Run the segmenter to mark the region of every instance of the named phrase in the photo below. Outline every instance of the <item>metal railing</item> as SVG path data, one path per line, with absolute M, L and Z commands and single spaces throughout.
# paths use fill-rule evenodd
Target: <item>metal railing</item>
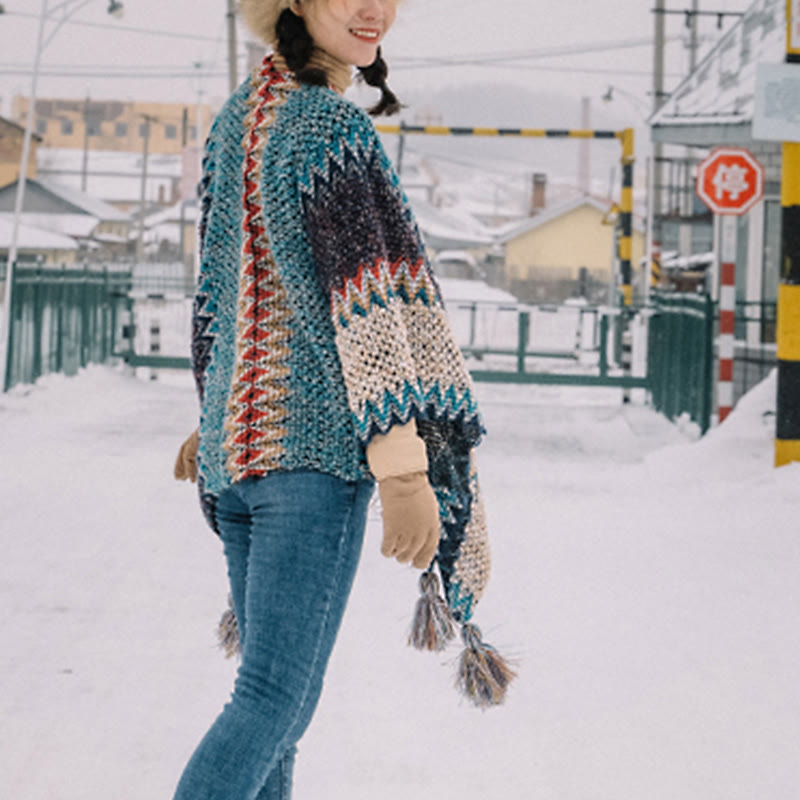
M 773 301 L 736 301 L 733 383 L 734 395 L 734 405 L 745 394 L 768 375 L 777 365 L 776 327 L 777 323 L 777 303 Z
M 704 434 L 711 426 L 714 357 L 714 304 L 707 295 L 672 293 L 655 291 L 651 293 L 652 306 L 648 340 L 648 371 L 653 408 L 673 420 L 687 413 Z
M 3 385 L 5 391 L 19 383 L 33 383 L 44 374 L 58 372 L 73 374 L 88 364 L 108 361 L 114 353 L 130 288 L 130 275 L 123 272 L 82 268 L 49 268 L 19 264 L 13 272 L 14 285 L 11 300 L 8 352 Z

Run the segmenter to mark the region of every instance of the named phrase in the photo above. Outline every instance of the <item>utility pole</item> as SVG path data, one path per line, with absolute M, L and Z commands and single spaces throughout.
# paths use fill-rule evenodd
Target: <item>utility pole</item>
M 650 236 L 652 244 L 652 257 L 650 283 L 657 286 L 661 273 L 662 239 L 663 222 L 662 217 L 663 167 L 663 143 L 653 141 L 652 172 L 652 195 L 650 199 L 652 210 L 653 227 Z M 657 112 L 665 101 L 664 82 L 665 38 L 665 0 L 655 0 L 654 18 L 655 24 L 653 74 L 653 113 Z
M 403 160 L 405 148 L 405 135 L 403 131 L 404 124 L 401 120 L 399 127 L 400 127 L 400 132 L 398 138 L 398 145 L 396 161 L 396 170 L 398 177 L 402 177 Z
M 136 255 L 137 263 L 142 263 L 144 260 L 144 246 L 145 226 L 146 208 L 148 165 L 150 130 L 151 122 L 157 121 L 155 117 L 146 114 L 142 114 L 143 122 L 143 146 L 142 167 L 140 201 L 139 233 L 137 241 Z
M 800 461 L 800 142 L 783 142 L 781 197 L 782 219 L 781 282 L 778 293 L 777 328 L 778 381 L 776 419 L 775 466 L 781 466 Z M 793 65 L 792 69 L 800 74 L 800 0 L 786 0 L 787 26 L 786 63 Z
M 693 73 L 697 65 L 697 60 L 699 44 L 698 34 L 699 6 L 699 0 L 692 0 L 689 23 L 690 34 L 689 43 L 689 51 L 690 55 L 689 68 L 689 73 Z
M 88 180 L 89 141 L 90 131 L 90 96 L 87 94 L 86 100 L 84 106 L 84 113 L 83 117 L 84 127 L 84 134 L 83 153 L 81 177 L 81 188 L 84 193 L 87 192 Z
M 180 205 L 180 222 L 179 245 L 181 258 L 185 271 L 186 265 L 185 245 L 186 247 L 185 227 L 186 199 L 185 192 L 181 190 Z M 184 107 L 182 115 L 182 132 L 181 136 L 182 142 L 181 154 L 182 160 L 182 169 L 185 169 L 185 162 L 186 150 L 188 143 L 188 108 Z
M 578 187 L 581 193 L 585 196 L 591 195 L 591 140 L 587 139 L 580 139 L 578 146 Z M 591 129 L 591 99 L 588 97 L 582 97 L 581 102 L 581 112 L 580 127 L 583 131 Z
M 227 0 L 227 15 L 228 41 L 228 66 L 229 92 L 232 94 L 236 89 L 238 85 L 237 52 L 236 8 L 236 0 Z

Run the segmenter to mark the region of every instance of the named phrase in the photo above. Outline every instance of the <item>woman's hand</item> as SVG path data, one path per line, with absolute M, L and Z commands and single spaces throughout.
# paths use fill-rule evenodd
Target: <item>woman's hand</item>
M 189 480 L 196 483 L 197 477 L 197 466 L 196 462 L 198 446 L 198 430 L 195 430 L 183 443 L 180 448 L 174 467 L 174 476 L 176 480 Z
M 384 556 L 397 559 L 401 563 L 412 562 L 415 567 L 422 569 L 428 567 L 437 551 L 440 534 L 438 503 L 424 471 L 386 478 L 378 483 L 383 517 L 383 541 L 381 551 Z

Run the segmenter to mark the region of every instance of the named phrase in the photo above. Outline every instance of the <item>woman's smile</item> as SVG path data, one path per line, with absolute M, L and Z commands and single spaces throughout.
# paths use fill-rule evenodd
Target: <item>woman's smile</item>
M 311 37 L 320 48 L 348 64 L 363 67 L 368 66 L 376 60 L 378 47 L 395 20 L 398 0 L 300 0 L 293 8 L 304 20 Z

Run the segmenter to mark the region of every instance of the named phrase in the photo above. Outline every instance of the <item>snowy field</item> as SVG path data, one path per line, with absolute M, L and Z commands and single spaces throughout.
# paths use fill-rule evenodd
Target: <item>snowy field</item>
M 373 510 L 361 568 L 316 720 L 300 747 L 295 797 L 301 800 L 795 800 L 800 796 L 800 530 L 800 465 L 772 469 L 774 381 L 752 391 L 729 420 L 701 441 L 642 407 L 621 407 L 616 390 L 479 386 L 490 435 L 479 453 L 495 554 L 493 582 L 476 615 L 487 639 L 517 659 L 519 675 L 505 706 L 482 713 L 464 703 L 452 687 L 457 645 L 443 656 L 417 653 L 404 645 L 416 591 L 415 572 L 379 557 L 380 524 Z M 187 757 L 227 698 L 236 667 L 216 650 L 212 629 L 227 597 L 220 545 L 201 519 L 192 487 L 170 479 L 175 449 L 194 424 L 195 398 L 187 375 L 156 382 L 135 380 L 111 369 L 93 368 L 72 379 L 55 376 L 0 397 L 3 552 L 0 593 L 4 645 L 0 657 L 0 799 L 5 800 L 169 800 Z

